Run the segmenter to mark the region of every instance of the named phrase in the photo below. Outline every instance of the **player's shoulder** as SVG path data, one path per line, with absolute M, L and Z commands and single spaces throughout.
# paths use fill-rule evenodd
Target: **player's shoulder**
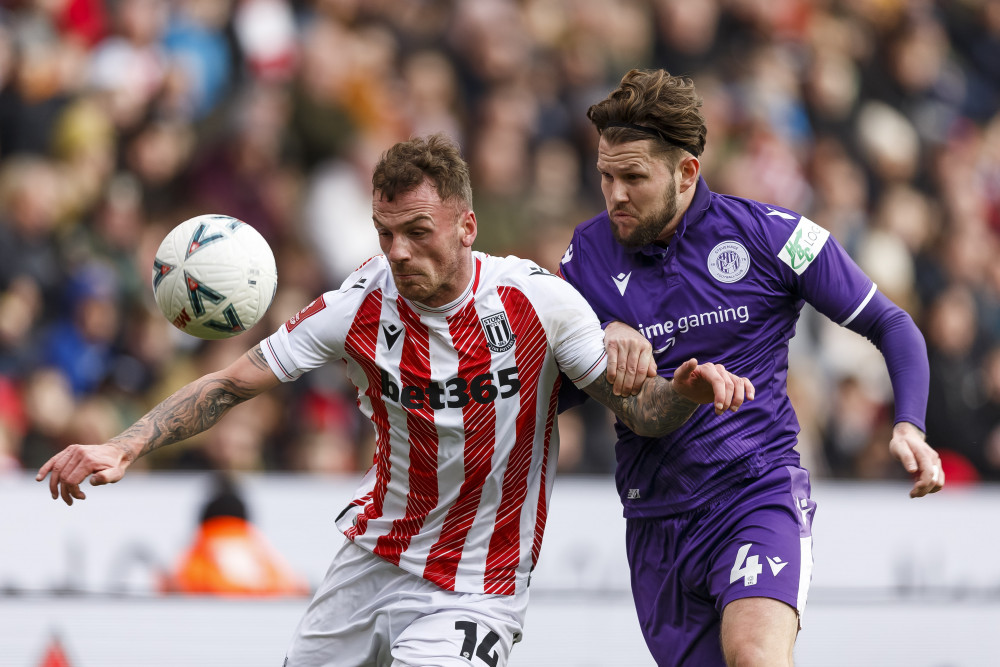
M 801 225 L 808 221 L 803 215 L 789 208 L 733 195 L 715 194 L 713 198 L 713 212 L 716 217 L 727 220 L 733 231 L 751 246 L 769 254 L 776 254 Z
M 794 227 L 802 217 L 802 215 L 790 209 L 777 205 L 734 195 L 713 193 L 714 207 L 718 213 L 738 218 L 743 222 L 749 222 L 766 227 Z
M 576 230 L 583 234 L 591 234 L 606 226 L 609 220 L 608 214 L 606 210 L 603 210 L 594 216 L 576 225 Z
M 371 257 L 358 266 L 353 272 L 346 277 L 337 292 L 347 295 L 365 295 L 375 290 L 384 288 L 391 283 L 391 270 L 388 261 L 383 254 L 379 254 Z
M 378 254 L 368 258 L 364 261 L 353 271 L 351 275 L 362 273 L 367 274 L 371 274 L 388 272 L 390 269 L 388 261 L 383 254 Z
M 289 334 L 302 325 L 302 330 L 311 330 L 320 329 L 333 336 L 342 327 L 348 325 L 362 309 L 367 298 L 374 292 L 385 289 L 387 284 L 391 285 L 391 281 L 387 281 L 387 276 L 391 275 L 387 261 L 381 254 L 368 259 L 346 277 L 339 288 L 326 291 L 317 297 L 284 323 L 284 329 Z
M 339 288 L 326 291 L 316 301 L 334 306 L 337 311 L 344 313 L 356 311 L 361 302 L 372 293 L 378 290 L 384 290 L 392 285 L 390 278 L 391 272 L 387 261 L 383 255 L 375 255 L 364 262 L 344 279 Z
M 607 211 L 605 210 L 592 217 L 576 225 L 573 235 L 574 239 L 600 241 L 605 240 L 606 237 L 610 236 L 610 220 Z
M 595 266 L 619 265 L 622 261 L 626 250 L 615 241 L 611 231 L 610 219 L 606 210 L 597 215 L 578 224 L 560 261 L 559 271 L 568 279 L 575 283 Z
M 557 276 L 534 261 L 513 255 L 497 256 L 476 252 L 475 256 L 482 264 L 483 277 L 486 282 L 500 285 L 523 286 L 545 288 L 539 285 L 539 280 L 561 280 Z
M 511 255 L 504 257 L 487 256 L 483 258 L 482 288 L 498 291 L 513 289 L 523 294 L 537 310 L 547 308 L 560 301 L 571 301 L 578 296 L 576 289 L 560 276 L 543 267 L 535 261 Z

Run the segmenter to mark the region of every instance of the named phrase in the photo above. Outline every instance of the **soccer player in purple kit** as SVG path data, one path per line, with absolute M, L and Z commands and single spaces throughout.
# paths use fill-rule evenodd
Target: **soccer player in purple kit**
M 587 115 L 600 135 L 597 161 L 607 211 L 577 226 L 559 272 L 584 295 L 605 326 L 609 356 L 608 379 L 624 394 L 648 375 L 669 376 L 687 358 L 708 358 L 755 384 L 756 400 L 720 419 L 703 406 L 681 428 L 661 438 L 641 437 L 618 422 L 616 481 L 624 509 L 633 595 L 643 635 L 658 665 L 790 665 L 811 576 L 813 503 L 808 475 L 794 449 L 799 426 L 787 393 L 788 347 L 803 303 L 874 342 L 885 358 L 895 397 L 895 422 L 889 449 L 916 481 L 909 495 L 917 497 L 940 490 L 945 482 L 938 455 L 926 442 L 923 431 L 929 376 L 925 341 L 909 316 L 885 297 L 828 232 L 800 214 L 781 207 L 714 193 L 699 174 L 707 129 L 693 81 L 661 70 L 631 70 L 608 97 L 590 108 Z

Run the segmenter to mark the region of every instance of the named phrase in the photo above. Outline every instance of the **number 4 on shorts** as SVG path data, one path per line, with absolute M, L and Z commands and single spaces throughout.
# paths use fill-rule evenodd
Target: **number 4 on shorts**
M 466 634 L 461 651 L 461 656 L 471 661 L 475 649 L 475 656 L 491 667 L 497 667 L 499 656 L 496 651 L 489 652 L 500 639 L 496 632 L 490 630 L 476 648 L 478 628 L 476 623 L 469 621 L 456 621 L 455 626 L 456 630 L 461 630 Z
M 742 546 L 738 551 L 735 562 L 731 571 L 730 583 L 736 582 L 739 578 L 743 577 L 745 587 L 757 584 L 757 577 L 762 571 L 762 567 L 759 562 L 759 556 L 755 555 L 747 557 L 748 552 L 752 546 L 752 542 Z

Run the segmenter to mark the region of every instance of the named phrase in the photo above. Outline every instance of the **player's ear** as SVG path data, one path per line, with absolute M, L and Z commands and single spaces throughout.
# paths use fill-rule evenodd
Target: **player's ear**
M 684 192 L 696 185 L 700 174 L 700 162 L 698 158 L 684 151 L 679 161 L 675 175 L 677 179 L 679 192 Z
M 459 217 L 459 230 L 460 238 L 464 247 L 471 247 L 476 239 L 478 231 L 478 225 L 475 213 L 471 210 L 467 210 Z

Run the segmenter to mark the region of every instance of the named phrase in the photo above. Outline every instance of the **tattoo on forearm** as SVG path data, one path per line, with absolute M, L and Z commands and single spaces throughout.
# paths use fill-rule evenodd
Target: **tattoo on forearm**
M 266 371 L 270 370 L 270 368 L 259 345 L 254 347 L 246 353 L 246 355 L 250 362 L 257 368 Z
M 660 436 L 665 435 L 677 429 L 692 415 L 699 405 L 695 402 L 675 392 L 670 381 L 657 377 L 646 381 L 640 394 L 628 397 L 614 395 L 612 386 L 604 374 L 585 389 L 588 394 L 611 409 L 629 429 L 640 435 L 647 436 Z
M 145 443 L 136 457 L 140 457 L 160 447 L 181 441 L 208 429 L 220 420 L 228 410 L 259 393 L 245 383 L 228 378 L 205 377 L 187 385 L 168 397 L 121 434 L 110 440 L 109 444 L 122 445 L 131 452 L 128 443 L 138 441 Z M 258 347 L 247 355 L 256 367 L 260 363 L 268 367 Z

